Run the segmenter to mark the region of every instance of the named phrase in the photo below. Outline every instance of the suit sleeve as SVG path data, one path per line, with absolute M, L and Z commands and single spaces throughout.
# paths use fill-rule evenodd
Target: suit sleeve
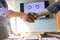
M 48 6 L 47 9 L 49 12 L 53 13 L 57 13 L 60 9 L 60 1 L 58 2 L 57 2 Z

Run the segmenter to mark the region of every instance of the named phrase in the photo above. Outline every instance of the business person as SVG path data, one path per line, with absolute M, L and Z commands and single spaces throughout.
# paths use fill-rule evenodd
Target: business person
M 34 22 L 38 17 L 46 15 L 49 15 L 50 13 L 55 14 L 59 11 L 60 11 L 60 1 L 59 1 L 55 3 L 50 5 L 45 9 L 42 10 L 37 13 L 29 12 L 28 15 L 27 13 L 25 17 L 27 18 L 23 19 L 28 22 Z
M 7 29 L 8 25 L 9 27 L 8 23 L 8 19 L 12 17 L 20 17 L 21 18 L 23 14 L 24 17 L 24 13 L 20 12 L 13 11 L 8 9 L 8 6 L 6 1 L 4 0 L 0 0 L 0 40 L 7 39 L 5 38 L 9 37 L 9 36 Z
M 8 35 L 9 37 L 8 32 L 6 27 L 9 25 L 6 24 L 8 24 L 6 16 L 7 15 L 8 7 L 6 2 L 4 1 L 6 0 L 0 0 L 0 40 L 2 40 L 8 37 Z

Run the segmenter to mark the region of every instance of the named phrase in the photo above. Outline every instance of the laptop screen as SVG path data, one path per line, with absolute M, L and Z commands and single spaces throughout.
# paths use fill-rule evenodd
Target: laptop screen
M 49 4 L 49 2 L 47 1 L 42 1 L 40 2 L 32 2 L 20 3 L 20 11 L 26 13 L 32 12 L 37 13 L 46 8 Z M 48 15 L 47 16 L 43 16 L 39 18 L 45 18 L 50 16 Z

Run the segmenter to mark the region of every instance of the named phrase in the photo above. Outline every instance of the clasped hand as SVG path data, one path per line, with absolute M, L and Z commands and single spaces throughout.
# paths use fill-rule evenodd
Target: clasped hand
M 24 15 L 22 16 L 24 17 L 22 17 L 24 21 L 28 22 L 32 23 L 30 22 L 35 22 L 36 19 L 37 21 L 38 15 L 39 14 L 35 13 L 30 12 L 32 13 L 28 13 Z

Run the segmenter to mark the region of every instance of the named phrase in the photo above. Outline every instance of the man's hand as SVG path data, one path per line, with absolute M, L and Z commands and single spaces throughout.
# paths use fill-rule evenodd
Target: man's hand
M 43 10 L 39 11 L 41 12 L 35 13 L 31 12 L 24 15 L 23 18 L 25 21 L 30 22 L 36 22 L 34 21 L 38 19 L 37 18 L 41 16 L 45 16 L 50 14 L 49 10 L 45 9 Z
M 35 19 L 36 21 L 38 17 L 37 13 L 31 13 L 33 12 L 29 13 L 28 13 L 24 15 L 23 16 L 24 21 L 31 22 L 29 23 L 34 22 L 35 22 Z

